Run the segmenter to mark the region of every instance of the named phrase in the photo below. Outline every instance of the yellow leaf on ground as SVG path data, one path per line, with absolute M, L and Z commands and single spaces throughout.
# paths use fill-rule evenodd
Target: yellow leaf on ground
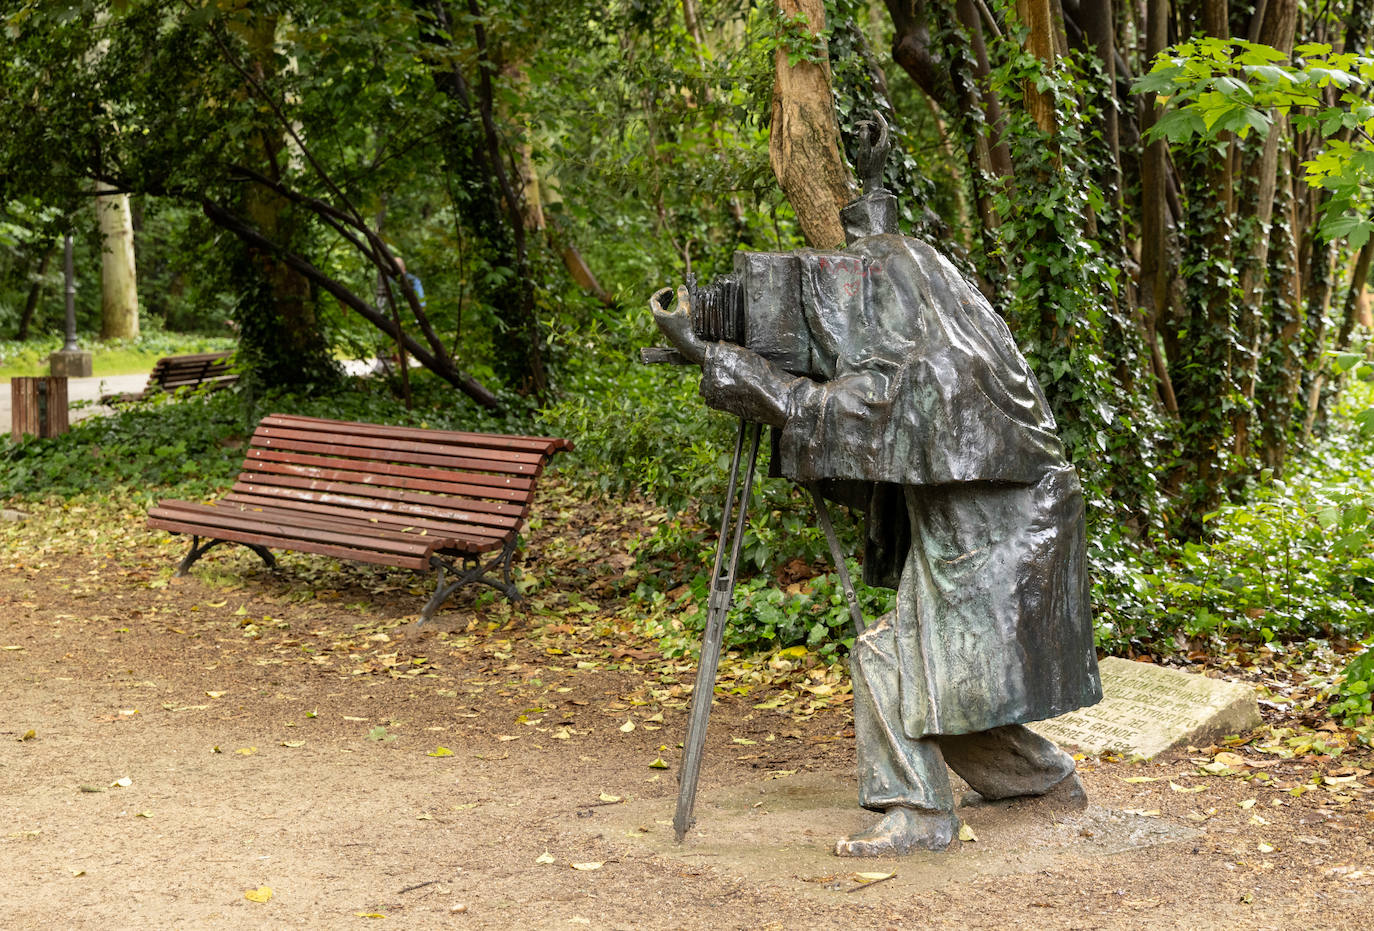
M 966 823 L 962 823 L 958 833 L 958 840 L 965 842 L 977 842 L 978 839 L 971 826 Z
M 1247 810 L 1256 806 L 1257 800 L 1253 798 L 1242 800 L 1237 803 L 1240 808 Z
M 132 785 L 132 779 L 129 777 L 122 777 L 111 783 L 111 787 L 117 787 L 126 788 Z
M 241 755 L 248 756 L 256 754 L 258 752 L 258 748 L 250 746 L 248 747 L 238 748 L 235 752 L 236 754 Z
M 382 919 L 386 918 L 385 914 L 373 912 L 358 912 L 354 914 L 357 917 L 378 919 Z
M 661 769 L 668 769 L 669 766 L 661 757 L 657 758 L 649 764 L 648 764 L 650 768 Z
M 895 875 L 895 871 L 886 873 L 878 872 L 863 872 L 855 873 L 854 877 L 858 880 L 866 883 L 889 879 Z
M 223 697 L 228 692 L 224 691 L 206 691 L 205 694 L 209 697 L 216 699 Z
M 281 746 L 289 748 L 299 748 L 304 747 L 306 742 L 303 740 L 298 741 L 285 741 L 281 742 Z
M 571 867 L 575 870 L 584 871 L 592 871 L 601 869 L 605 863 L 598 861 L 589 861 L 591 862 L 570 863 Z
M 251 901 L 259 903 L 267 903 L 273 896 L 273 891 L 271 887 L 267 886 L 262 886 L 256 889 L 251 889 L 244 892 L 244 897 Z
M 1150 782 L 1161 781 L 1164 777 L 1135 776 L 1124 779 L 1124 782 L 1132 784 L 1148 783 Z
M 633 720 L 627 719 L 625 723 L 620 726 L 619 730 L 624 733 L 629 733 L 636 729 Z
M 36 737 L 36 731 L 33 729 L 29 729 L 21 735 L 18 739 L 21 742 L 31 740 Z
M 756 741 L 750 739 L 738 737 L 733 737 L 732 742 L 736 744 L 751 746 L 756 744 Z
M 1206 785 L 1201 785 L 1190 787 L 1185 787 L 1170 780 L 1169 785 L 1170 789 L 1177 792 L 1192 793 L 1201 792 L 1206 789 Z
M 564 740 L 570 739 L 571 735 L 570 731 L 566 728 L 560 728 L 559 730 L 550 735 L 553 739 Z
M 556 860 L 546 849 L 540 856 L 536 858 L 535 862 L 539 864 L 551 864 L 556 862 Z
M 621 801 L 621 797 L 603 792 L 599 794 L 599 801 L 606 803 L 616 803 Z
M 427 756 L 434 757 L 445 757 L 452 756 L 454 752 L 450 749 L 442 746 L 437 746 L 434 750 L 427 753 Z

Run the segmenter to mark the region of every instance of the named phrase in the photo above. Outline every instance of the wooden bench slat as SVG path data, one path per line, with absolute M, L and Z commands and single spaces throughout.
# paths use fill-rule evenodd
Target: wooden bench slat
M 546 458 L 559 451 L 573 449 L 573 443 L 562 438 L 440 430 L 376 424 L 349 424 L 348 427 L 359 426 L 358 435 L 411 439 L 423 442 L 440 442 L 494 449 L 507 449 L 538 453 Z M 274 414 L 264 418 L 263 424 L 274 426 L 291 426 L 304 428 L 319 424 L 327 429 L 345 422 L 294 415 Z
M 357 476 L 351 480 L 373 483 L 369 479 L 376 476 L 394 476 L 407 487 L 420 488 L 430 481 L 435 482 L 435 491 L 442 483 L 454 494 L 470 497 L 484 497 L 516 502 L 528 501 L 532 497 L 533 479 L 527 478 L 457 472 L 450 470 L 406 466 L 397 463 L 379 462 L 362 462 L 323 456 L 307 455 L 277 449 L 253 448 L 248 451 L 248 467 L 265 471 L 280 471 L 274 463 L 336 472 L 340 475 Z M 384 478 L 377 483 L 387 484 Z
M 486 509 L 503 506 L 486 502 L 448 498 L 386 487 L 337 483 L 319 483 L 289 475 L 273 475 L 262 473 L 243 473 L 234 487 L 235 491 L 253 492 L 303 500 L 315 500 L 352 507 L 360 511 L 385 511 L 511 528 L 518 525 L 524 513 L 491 513 Z
M 368 440 L 371 445 L 357 445 L 327 442 L 328 436 L 318 438 L 323 442 L 306 435 L 287 434 L 275 428 L 269 431 L 258 431 L 250 441 L 251 445 L 364 460 L 399 461 L 450 468 L 530 476 L 538 476 L 541 466 L 536 460 L 519 461 L 500 460 L 450 454 L 441 447 L 430 447 L 425 444 L 386 445 L 387 441 L 373 438 Z
M 278 537 L 223 527 L 209 528 L 193 524 L 185 524 L 170 520 L 150 520 L 148 524 L 151 528 L 247 544 L 283 548 L 329 556 L 336 558 L 409 569 L 428 569 L 428 562 L 412 556 L 402 556 L 369 550 L 360 550 L 301 539 L 285 543 Z
M 455 537 L 469 545 L 480 545 L 504 538 L 509 529 L 442 521 L 407 514 L 367 511 L 306 498 L 297 500 L 285 499 L 277 495 L 260 495 L 245 491 L 232 491 L 223 497 L 222 501 L 252 507 L 271 507 L 276 509 L 327 515 L 357 523 L 361 520 L 386 528 L 411 527 L 430 531 L 438 536 Z
M 281 541 L 315 540 L 385 553 L 423 557 L 448 542 L 444 537 L 415 534 L 401 534 L 390 531 L 368 532 L 365 527 L 343 531 L 333 522 L 311 521 L 299 514 L 282 514 L 245 508 L 235 505 L 205 505 L 185 507 L 186 503 L 168 501 L 149 511 L 151 518 L 193 526 L 212 528 L 217 536 L 221 530 L 232 529 L 265 535 Z
M 265 437 L 282 437 L 290 440 L 333 444 L 392 452 L 438 454 L 491 462 L 539 466 L 547 456 L 536 450 L 495 448 L 486 445 L 398 435 L 373 435 L 350 432 L 342 426 L 327 428 L 310 425 L 310 429 L 298 425 L 260 427 L 256 434 Z

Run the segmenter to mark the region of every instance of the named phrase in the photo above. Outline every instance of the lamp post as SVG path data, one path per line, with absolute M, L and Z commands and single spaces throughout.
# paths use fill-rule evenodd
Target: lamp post
M 57 377 L 91 377 L 93 369 L 91 352 L 80 351 L 76 335 L 75 295 L 76 287 L 74 271 L 73 238 L 69 233 L 64 239 L 65 317 L 65 341 L 62 349 L 51 354 L 49 361 L 51 375 Z
M 79 352 L 79 347 L 76 336 L 75 295 L 76 290 L 74 273 L 73 242 L 71 234 L 67 234 L 64 238 L 65 315 L 65 341 L 61 351 L 65 353 Z

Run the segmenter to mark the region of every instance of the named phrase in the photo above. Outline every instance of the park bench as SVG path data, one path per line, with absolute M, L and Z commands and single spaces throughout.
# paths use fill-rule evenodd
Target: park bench
M 511 559 L 539 477 L 550 456 L 573 445 L 565 439 L 433 430 L 274 414 L 263 418 L 252 436 L 241 474 L 229 493 L 209 504 L 164 499 L 149 511 L 148 527 L 192 536 L 192 546 L 176 572 L 181 575 L 211 547 L 231 541 L 251 548 L 273 569 L 272 548 L 328 555 L 336 558 L 437 573 L 437 586 L 419 619 L 426 622 L 453 592 L 470 581 L 492 586 L 514 601 L 521 596 L 511 580 Z
M 230 386 L 238 381 L 238 373 L 232 370 L 232 352 L 226 351 L 163 357 L 157 360 L 144 390 L 139 392 L 105 395 L 100 398 L 100 404 L 114 405 L 144 400 L 159 394 L 173 392 L 180 388 L 214 390 Z

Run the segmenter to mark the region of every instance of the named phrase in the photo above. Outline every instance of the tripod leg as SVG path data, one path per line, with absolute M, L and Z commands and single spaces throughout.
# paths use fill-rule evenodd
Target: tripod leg
M 819 482 L 807 482 L 806 486 L 812 496 L 820 526 L 824 535 L 843 590 L 854 627 L 856 637 L 864 632 L 865 624 L 848 570 L 844 554 L 841 550 L 838 538 L 833 526 L 829 509 L 822 495 Z
M 726 620 L 732 601 L 762 429 L 758 424 L 749 425 L 741 419 L 733 455 L 729 482 L 712 576 L 707 618 L 684 745 L 678 800 L 673 822 L 676 839 L 680 843 L 693 822 L 692 816 Z M 749 426 L 753 427 L 745 478 L 736 504 L 736 495 L 744 441 Z

